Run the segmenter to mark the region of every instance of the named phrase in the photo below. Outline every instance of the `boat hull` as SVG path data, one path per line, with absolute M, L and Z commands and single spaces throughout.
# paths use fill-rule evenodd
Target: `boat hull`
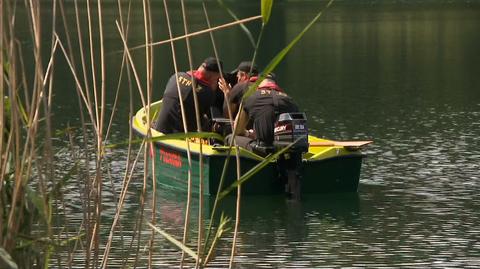
M 203 178 L 203 195 L 215 195 L 219 190 L 220 181 L 228 154 L 228 147 L 207 145 L 201 144 L 195 141 L 187 141 L 180 139 L 165 139 L 149 143 L 150 147 L 149 172 L 162 187 L 183 191 L 187 191 L 189 187 L 189 175 L 191 179 L 191 191 L 199 194 L 200 178 Z M 301 193 L 356 192 L 359 184 L 361 166 L 364 155 L 360 152 L 360 146 L 348 147 L 331 140 L 324 139 L 309 135 L 308 140 L 310 145 L 307 152 L 301 156 L 301 164 L 296 167 L 296 171 L 300 179 Z M 285 176 L 279 176 L 279 171 L 285 172 L 280 162 L 272 161 L 242 184 L 242 194 L 276 194 L 285 192 Z M 142 137 L 162 138 L 163 134 L 148 127 L 156 116 L 161 106 L 161 100 L 151 105 L 149 109 L 143 108 L 136 113 L 131 122 L 132 128 Z M 238 152 L 241 176 L 242 175 L 266 159 L 240 147 Z M 224 181 L 221 190 L 233 184 L 237 179 L 237 167 L 236 150 L 233 149 L 226 169 Z M 188 161 L 187 148 L 191 153 L 191 166 Z M 152 119 L 149 121 L 147 115 Z
M 299 170 L 302 193 L 357 192 L 363 155 L 356 155 L 333 157 L 328 159 L 309 161 L 303 161 Z M 155 143 L 152 149 L 151 156 L 154 161 L 151 166 L 152 173 L 155 177 L 157 183 L 163 187 L 180 191 L 188 191 L 189 165 L 187 151 L 181 150 L 163 143 Z M 277 194 L 285 192 L 285 182 L 279 178 L 279 169 L 276 162 L 270 163 L 242 185 L 242 194 L 253 195 Z M 203 195 L 215 195 L 218 191 L 222 172 L 227 158 L 225 154 L 217 155 L 203 155 L 202 161 L 203 187 Z M 200 154 L 192 153 L 191 158 L 192 167 L 191 172 L 192 192 L 199 193 L 200 177 Z M 231 155 L 221 190 L 234 183 L 237 178 L 236 157 Z M 240 161 L 241 175 L 257 165 L 261 161 L 241 156 Z

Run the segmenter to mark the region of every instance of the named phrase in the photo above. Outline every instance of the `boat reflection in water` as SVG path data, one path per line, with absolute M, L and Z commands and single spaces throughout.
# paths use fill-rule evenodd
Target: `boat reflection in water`
M 319 221 L 325 221 L 333 223 L 340 223 L 343 225 L 355 225 L 360 213 L 360 199 L 358 193 L 339 193 L 335 194 L 308 194 L 304 196 L 300 202 L 294 200 L 286 199 L 285 195 L 253 196 L 243 196 L 241 199 L 241 224 L 243 233 L 247 231 L 263 234 L 264 233 L 270 233 L 274 230 L 279 230 L 293 228 L 292 232 L 308 232 L 308 221 L 315 219 Z M 159 191 L 156 196 L 157 214 L 157 221 L 168 227 L 182 227 L 185 219 L 185 213 L 187 202 L 186 193 L 171 191 Z M 227 196 L 219 202 L 219 205 L 215 214 L 217 222 L 222 212 L 234 221 L 236 208 L 236 197 L 232 196 Z M 204 196 L 204 219 L 209 220 L 211 216 L 214 205 L 215 197 Z M 194 196 L 191 202 L 191 219 L 197 219 L 198 215 L 198 196 Z

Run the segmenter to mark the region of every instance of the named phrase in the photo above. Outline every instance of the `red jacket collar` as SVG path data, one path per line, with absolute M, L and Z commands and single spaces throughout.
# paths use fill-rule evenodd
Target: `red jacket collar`
M 208 86 L 210 85 L 209 81 L 205 78 L 204 73 L 197 71 L 199 70 L 194 70 L 193 73 L 193 75 L 191 71 L 189 71 L 186 73 L 193 77 L 200 83 L 206 86 Z

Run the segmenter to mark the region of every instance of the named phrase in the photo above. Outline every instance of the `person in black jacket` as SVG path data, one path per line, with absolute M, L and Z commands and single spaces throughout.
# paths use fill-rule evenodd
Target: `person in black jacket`
M 238 111 L 238 107 L 240 103 L 244 93 L 247 91 L 249 86 L 257 80 L 258 76 L 258 70 L 256 66 L 252 62 L 248 61 L 244 61 L 239 64 L 237 68 L 230 73 L 235 74 L 237 83 L 233 87 L 224 80 L 226 79 L 220 79 L 218 85 L 219 83 L 219 88 L 224 92 L 225 98 L 223 108 L 224 117 L 229 118 L 228 111 L 228 106 L 230 106 L 232 118 L 235 118 Z
M 273 79 L 267 78 L 261 82 L 259 86 L 255 92 L 245 100 L 244 107 L 240 113 L 237 127 L 235 140 L 237 145 L 245 148 L 263 156 L 269 154 L 268 150 L 273 148 L 274 132 L 274 125 L 278 115 L 284 113 L 299 112 L 298 106 L 294 103 L 293 99 L 286 94 L 276 83 Z M 253 129 L 247 130 L 247 126 L 249 122 L 253 122 Z M 227 136 L 227 142 L 230 142 L 232 136 Z
M 192 72 L 180 72 L 171 76 L 166 86 L 163 96 L 162 106 L 158 117 L 153 128 L 165 134 L 171 133 L 184 132 L 183 118 L 181 112 L 180 100 L 182 100 L 185 113 L 185 119 L 188 133 L 197 131 L 197 124 L 193 93 L 193 87 L 195 84 L 195 89 L 198 99 L 198 107 L 200 114 L 201 126 L 206 126 L 206 121 L 204 115 L 208 114 L 210 108 L 214 103 L 217 95 L 218 81 L 220 77 L 220 73 L 222 62 L 217 60 L 213 57 L 209 57 L 202 63 L 198 69 Z M 178 94 L 178 88 L 180 87 L 181 99 Z

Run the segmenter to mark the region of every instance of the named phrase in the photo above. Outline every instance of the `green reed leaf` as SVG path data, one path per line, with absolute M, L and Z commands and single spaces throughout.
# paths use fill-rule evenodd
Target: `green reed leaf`
M 301 32 L 283 49 L 272 59 L 254 84 L 251 85 L 246 93 L 244 94 L 243 99 L 244 100 L 250 96 L 256 90 L 258 86 L 265 78 L 267 74 L 273 71 L 276 67 L 284 58 L 287 54 L 311 27 L 321 16 L 326 9 L 330 6 L 333 0 L 331 0 L 327 5 L 325 9 L 319 12 Z M 263 1 L 262 2 L 262 8 L 263 6 Z M 262 13 L 263 16 L 263 10 Z
M 17 269 L 18 267 L 16 263 L 13 260 L 9 253 L 2 247 L 0 247 L 0 264 L 1 268 L 10 269 Z
M 11 103 L 8 97 L 9 96 L 4 96 L 2 101 L 4 106 L 4 110 L 3 112 L 5 119 L 3 135 L 5 141 L 8 141 L 8 137 L 10 132 L 11 118 Z
M 255 42 L 252 34 L 249 29 L 245 26 L 246 25 L 242 23 L 239 25 L 243 31 L 247 36 L 254 49 L 255 47 Z M 229 13 L 231 17 L 237 21 L 239 21 L 239 19 L 233 12 L 224 2 L 223 0 L 217 0 L 217 1 L 221 7 L 222 7 Z
M 25 186 L 26 196 L 28 200 L 35 208 L 38 212 L 42 219 L 45 223 L 49 223 L 50 217 L 50 208 L 45 207 L 45 205 L 44 200 L 40 192 L 34 191 L 30 186 L 26 185 Z
M 226 196 L 232 191 L 240 185 L 244 183 L 261 170 L 270 163 L 276 160 L 292 146 L 299 141 L 303 137 L 299 137 L 298 139 L 284 148 L 280 150 L 273 154 L 269 155 L 263 160 L 251 169 L 241 176 L 238 180 L 234 182 L 228 187 L 220 193 L 218 199 L 222 199 Z
M 78 241 L 85 237 L 85 233 L 83 232 L 75 236 L 67 238 L 62 240 L 52 239 L 48 237 L 33 237 L 27 236 L 23 234 L 19 234 L 17 240 L 17 244 L 15 247 L 16 251 L 26 249 L 30 247 L 35 244 L 37 246 L 44 247 L 48 247 L 59 248 L 67 246 L 72 242 Z
M 262 20 L 264 25 L 268 23 L 271 14 L 271 10 L 273 5 L 273 0 L 262 0 L 261 3 L 261 10 Z
M 172 236 L 166 232 L 155 226 L 152 223 L 148 222 L 147 223 L 148 225 L 158 233 L 164 237 L 166 239 L 178 247 L 186 253 L 196 260 L 198 260 L 198 256 L 193 250 L 186 246 L 181 242 L 177 240 Z
M 55 183 L 50 192 L 49 195 L 50 200 L 53 200 L 58 198 L 57 196 L 62 193 L 62 191 L 69 181 L 78 171 L 79 161 L 76 161 L 67 173 L 59 180 Z
M 205 267 L 212 258 L 213 258 L 214 252 L 219 241 L 223 235 L 225 233 L 232 229 L 230 228 L 232 227 L 226 226 L 230 223 L 231 219 L 230 217 L 225 216 L 223 212 L 222 213 L 220 219 L 219 228 L 218 226 L 217 231 L 209 250 L 204 262 L 203 264 Z
M 25 124 L 26 125 L 28 121 L 28 116 L 24 107 L 22 103 L 19 95 L 18 94 L 15 96 L 16 102 L 16 107 L 20 113 L 21 117 L 21 119 Z M 4 115 L 6 115 L 7 122 L 11 121 L 10 116 L 11 116 L 12 102 L 8 96 L 3 96 L 4 108 Z

